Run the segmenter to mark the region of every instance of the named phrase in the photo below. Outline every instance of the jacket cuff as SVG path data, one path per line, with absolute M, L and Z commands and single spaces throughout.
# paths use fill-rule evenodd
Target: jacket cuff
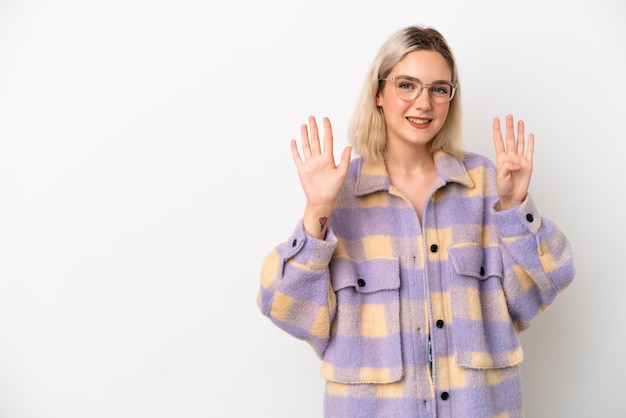
M 495 211 L 499 202 L 496 202 L 492 208 L 494 215 L 495 222 L 502 237 L 511 237 L 537 233 L 541 226 L 541 217 L 536 208 L 532 199 L 529 194 L 523 202 L 518 206 L 504 211 Z
M 300 221 L 292 234 L 287 241 L 287 250 L 285 254 L 285 260 L 296 257 L 297 259 L 301 258 L 315 262 L 324 264 L 328 264 L 337 246 L 337 240 L 331 228 L 328 228 L 323 240 L 318 239 L 308 234 L 304 228 L 302 222 Z

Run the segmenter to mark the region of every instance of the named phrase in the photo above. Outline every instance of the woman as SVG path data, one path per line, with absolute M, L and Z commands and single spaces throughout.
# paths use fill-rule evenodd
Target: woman
M 326 417 L 523 417 L 520 372 L 522 352 L 518 335 L 573 280 L 574 272 L 571 250 L 564 234 L 548 219 L 541 217 L 528 193 L 535 139 L 531 133 L 526 141 L 523 121 L 518 121 L 516 136 L 513 118 L 508 114 L 503 139 L 499 119 L 494 118 L 493 131 L 496 165 L 481 155 L 463 152 L 460 140 L 460 104 L 458 76 L 453 55 L 441 33 L 431 28 L 407 27 L 394 34 L 383 44 L 370 69 L 350 127 L 350 145 L 343 150 L 338 166 L 334 162 L 331 123 L 324 117 L 323 146 L 314 117 L 301 127 L 302 153 L 293 139 L 291 151 L 307 201 L 304 215 L 290 238 L 270 252 L 263 264 L 258 302 L 261 311 L 286 332 L 309 342 L 323 361 L 321 372 L 327 382 L 324 407 Z M 351 160 L 352 147 L 359 156 Z

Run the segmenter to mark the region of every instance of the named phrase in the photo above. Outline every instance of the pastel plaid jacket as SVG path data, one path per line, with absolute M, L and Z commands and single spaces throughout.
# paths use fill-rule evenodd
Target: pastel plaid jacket
M 272 250 L 263 262 L 258 303 L 260 311 L 286 332 L 309 343 L 322 360 L 321 375 L 327 380 L 324 411 L 326 417 L 523 417 L 519 364 L 523 357 L 518 335 L 538 313 L 546 309 L 575 276 L 570 244 L 554 223 L 540 216 L 529 195 L 520 207 L 497 213 L 493 208 L 497 200 L 494 165 L 485 157 L 469 153 L 463 162 L 444 152 L 434 155 L 438 176 L 424 207 L 421 224 L 411 204 L 390 183 L 384 163 L 377 164 L 354 158 L 323 241 L 307 235 L 300 222 L 289 239 Z

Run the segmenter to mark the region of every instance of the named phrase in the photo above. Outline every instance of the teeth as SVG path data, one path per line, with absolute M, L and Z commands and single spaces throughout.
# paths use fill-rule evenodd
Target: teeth
M 421 119 L 407 118 L 410 122 L 418 124 L 424 124 L 429 122 L 429 119 Z

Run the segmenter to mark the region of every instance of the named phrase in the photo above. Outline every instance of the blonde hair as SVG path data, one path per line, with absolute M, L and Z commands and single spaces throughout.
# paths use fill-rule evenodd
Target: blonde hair
M 445 151 L 463 160 L 463 151 L 461 143 L 461 107 L 460 92 L 458 88 L 458 75 L 454 57 L 444 37 L 436 29 L 413 26 L 409 26 L 394 33 L 383 43 L 369 69 L 362 90 L 351 119 L 348 130 L 349 141 L 357 154 L 361 155 L 364 159 L 377 161 L 384 156 L 386 145 L 386 126 L 383 113 L 376 105 L 376 98 L 381 89 L 385 87 L 385 81 L 380 81 L 389 75 L 394 66 L 408 54 L 417 50 L 429 50 L 439 52 L 447 62 L 452 72 L 452 82 L 457 84 L 457 89 L 455 95 L 450 103 L 447 118 L 441 129 L 429 143 L 429 151 L 433 153 L 439 150 Z

